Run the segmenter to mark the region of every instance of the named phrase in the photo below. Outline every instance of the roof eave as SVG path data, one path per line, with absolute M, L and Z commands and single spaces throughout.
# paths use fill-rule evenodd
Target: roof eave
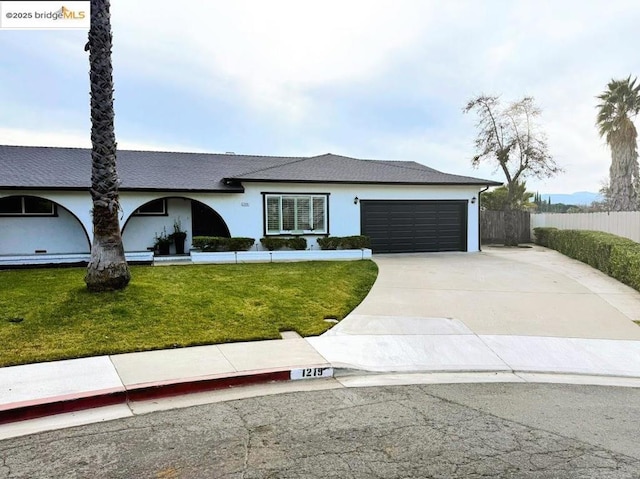
M 240 186 L 240 187 L 221 189 L 199 189 L 177 188 L 149 188 L 127 187 L 121 187 L 117 190 L 121 192 L 141 191 L 150 192 L 172 192 L 195 193 L 244 193 L 245 191 L 244 187 Z M 89 191 L 89 187 L 51 186 L 0 186 L 0 190 L 27 191 L 33 190 L 36 191 L 49 191 L 53 190 L 58 191 Z
M 208 189 L 196 188 L 192 189 L 186 188 L 154 188 L 120 187 L 118 191 L 136 191 L 157 192 L 161 192 L 165 191 L 170 192 L 198 193 L 244 193 L 245 191 L 244 187 L 240 186 L 240 187 L 227 188 L 223 189 Z
M 247 178 L 233 178 L 233 179 L 244 182 L 286 183 L 317 184 L 361 184 L 384 185 L 401 185 L 444 186 L 448 185 L 453 186 L 501 186 L 503 183 L 488 180 L 484 181 L 480 180 L 471 182 L 420 182 L 382 181 L 328 180 L 303 180 L 281 179 L 269 179 Z
M 18 191 L 25 190 L 46 190 L 69 191 L 88 191 L 90 187 L 86 186 L 27 186 L 29 185 L 17 186 L 13 185 L 9 186 L 4 186 L 0 185 L 0 190 L 14 190 Z

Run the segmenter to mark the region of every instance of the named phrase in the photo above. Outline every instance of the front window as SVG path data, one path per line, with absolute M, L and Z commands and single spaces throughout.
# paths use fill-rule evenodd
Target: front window
M 153 200 L 140 207 L 134 211 L 133 216 L 167 216 L 166 199 L 162 198 L 163 199 Z
M 265 202 L 266 234 L 325 234 L 327 230 L 327 195 L 288 195 L 266 194 Z
M 43 198 L 28 196 L 11 196 L 11 197 L 0 198 L 0 215 L 5 216 L 56 216 L 56 211 L 55 204 L 52 202 Z

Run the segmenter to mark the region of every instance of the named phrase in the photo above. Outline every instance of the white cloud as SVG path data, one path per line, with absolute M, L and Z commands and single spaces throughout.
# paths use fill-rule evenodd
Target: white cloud
M 411 1 L 411 9 L 398 8 L 397 1 L 304 1 L 277 0 L 262 2 L 241 0 L 227 3 L 192 1 L 170 9 L 159 7 L 160 2 L 112 3 L 114 39 L 121 44 L 120 62 L 132 71 L 216 93 L 231 89 L 248 105 L 260 110 L 270 110 L 297 121 L 311 113 L 312 107 L 307 91 L 315 87 L 357 81 L 376 75 L 396 52 L 414 44 L 417 37 L 436 20 L 428 14 L 430 5 Z
M 0 144 L 7 145 L 32 146 L 68 147 L 87 148 L 91 148 L 90 134 L 76 131 L 62 130 L 51 131 L 5 128 L 0 127 Z M 148 142 L 125 138 L 122 140 L 117 140 L 119 149 L 157 151 L 173 151 L 196 152 L 203 152 L 203 150 L 186 145 L 164 143 Z

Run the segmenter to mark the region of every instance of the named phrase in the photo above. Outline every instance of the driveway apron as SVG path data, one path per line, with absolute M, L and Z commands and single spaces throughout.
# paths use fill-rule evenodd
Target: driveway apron
M 464 334 L 464 330 L 480 335 L 546 336 L 572 338 L 640 340 L 640 327 L 632 321 L 640 319 L 640 293 L 586 265 L 543 247 L 510 248 L 488 247 L 479 253 L 439 253 L 375 255 L 374 259 L 379 267 L 379 276 L 368 296 L 357 308 L 330 331 L 330 335 L 357 334 Z

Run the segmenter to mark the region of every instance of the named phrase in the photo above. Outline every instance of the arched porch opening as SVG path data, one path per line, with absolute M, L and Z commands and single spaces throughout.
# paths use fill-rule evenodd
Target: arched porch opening
M 185 232 L 184 245 L 184 251 L 188 253 L 194 236 L 215 236 L 230 237 L 229 229 L 225 221 L 214 209 L 202 202 L 185 197 L 166 196 L 142 203 L 127 219 L 122 228 L 123 243 L 126 251 L 136 251 L 153 250 L 158 252 L 160 239 L 169 237 L 177 231 Z M 175 239 L 169 243 L 169 254 L 181 254 Z
M 207 205 L 195 200 L 191 200 L 192 222 L 192 232 L 193 236 L 207 236 L 230 237 L 230 233 L 227 224 L 217 212 Z
M 89 235 L 77 216 L 59 203 L 39 196 L 16 194 L 0 198 L 0 255 L 57 254 L 82 254 L 90 252 L 91 244 Z

